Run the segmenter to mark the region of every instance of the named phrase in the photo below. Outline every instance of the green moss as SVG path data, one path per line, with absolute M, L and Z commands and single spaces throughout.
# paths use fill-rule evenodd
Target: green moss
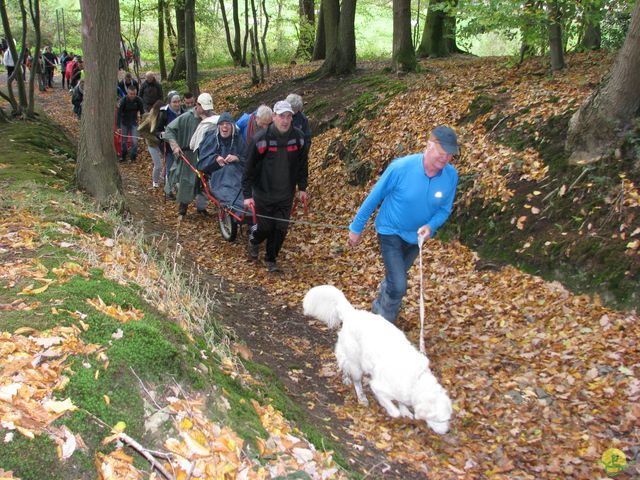
M 3 442 L 0 454 L 0 468 L 13 471 L 15 476 L 24 480 L 40 480 L 44 479 L 59 480 L 64 480 L 70 477 L 65 477 L 60 470 L 60 463 L 57 457 L 55 443 L 45 435 L 39 435 L 31 440 L 14 431 L 14 439 L 7 443 Z
M 84 215 L 79 215 L 77 216 L 68 217 L 63 220 L 64 221 L 79 228 L 88 233 L 97 233 L 104 237 L 111 237 L 113 234 L 113 227 L 102 219 L 100 218 L 95 218 Z
M 470 103 L 468 107 L 468 112 L 459 120 L 459 124 L 475 122 L 474 121 L 479 117 L 493 110 L 496 105 L 499 101 L 498 97 L 489 95 L 484 93 L 479 93 Z

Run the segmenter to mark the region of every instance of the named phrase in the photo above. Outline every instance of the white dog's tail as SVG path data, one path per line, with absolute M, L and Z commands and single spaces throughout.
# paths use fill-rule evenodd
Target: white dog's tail
M 354 309 L 341 291 L 335 287 L 330 285 L 322 285 L 310 289 L 305 296 L 303 303 L 303 310 L 305 315 L 313 317 L 323 322 L 331 329 L 339 327 L 346 315 L 344 315 Z

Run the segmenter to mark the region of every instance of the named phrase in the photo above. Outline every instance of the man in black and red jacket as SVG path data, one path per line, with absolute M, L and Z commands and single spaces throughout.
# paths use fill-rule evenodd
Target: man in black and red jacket
M 293 110 L 287 101 L 279 101 L 273 107 L 273 123 L 265 130 L 258 132 L 249 145 L 247 161 L 242 182 L 245 209 L 253 205 L 258 216 L 256 225 L 252 226 L 249 238 L 248 252 L 252 258 L 257 259 L 259 254 L 259 244 L 266 240 L 265 262 L 269 272 L 279 271 L 276 261 L 277 256 L 285 240 L 289 224 L 289 218 L 297 186 L 300 200 L 307 202 L 308 164 L 308 146 L 303 133 L 292 125 Z

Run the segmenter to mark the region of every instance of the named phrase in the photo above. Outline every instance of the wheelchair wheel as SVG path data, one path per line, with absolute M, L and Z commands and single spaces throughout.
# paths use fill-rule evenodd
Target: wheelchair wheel
M 221 233 L 223 238 L 228 241 L 232 242 L 236 239 L 238 230 L 238 224 L 232 217 L 229 213 L 222 209 L 220 209 L 219 214 L 219 224 Z

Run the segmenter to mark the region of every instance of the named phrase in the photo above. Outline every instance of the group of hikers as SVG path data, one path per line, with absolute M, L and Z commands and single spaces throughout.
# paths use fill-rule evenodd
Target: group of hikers
M 54 88 L 54 79 L 56 70 L 60 68 L 61 76 L 61 84 L 63 89 L 66 88 L 72 90 L 76 88 L 80 82 L 82 76 L 83 68 L 82 57 L 68 52 L 64 50 L 59 57 L 53 51 L 52 46 L 45 46 L 42 52 L 34 59 L 29 48 L 25 47 L 21 53 L 22 63 L 23 79 L 27 79 L 26 75 L 27 69 L 32 70 L 36 75 L 38 82 L 39 90 L 44 91 L 50 88 Z M 12 75 L 16 66 L 16 62 L 8 45 L 7 41 L 4 38 L 0 40 L 1 60 L 6 69 L 8 80 Z
M 179 217 L 184 218 L 190 204 L 194 202 L 197 214 L 206 216 L 210 191 L 224 204 L 243 212 L 255 213 L 256 221 L 250 228 L 247 250 L 252 259 L 258 259 L 261 243 L 266 243 L 264 258 L 268 272 L 279 271 L 277 257 L 286 237 L 291 212 L 296 195 L 302 202 L 307 202 L 308 163 L 311 135 L 308 118 L 304 115 L 302 97 L 293 93 L 273 106 L 261 105 L 252 113 L 245 113 L 235 120 L 229 112 L 215 113 L 213 100 L 209 92 L 196 96 L 188 92 L 183 95 L 171 90 L 165 97 L 160 83 L 152 72 L 148 72 L 141 84 L 128 72 L 116 87 L 118 99 L 116 118 L 120 162 L 137 159 L 139 135 L 144 138 L 153 164 L 151 184 L 155 190 L 164 183 L 164 196 L 177 202 Z M 394 160 L 376 184 L 356 214 L 349 228 L 348 242 L 354 247 L 359 244 L 364 226 L 377 207 L 376 230 L 385 267 L 385 275 L 371 309 L 394 323 L 407 288 L 407 273 L 418 254 L 418 242 L 431 237 L 450 215 L 454 201 L 458 177 L 451 161 L 459 152 L 456 134 L 450 127 L 440 126 L 433 129 L 423 152 Z M 71 89 L 73 110 L 80 117 L 84 94 L 82 58 L 65 52 L 58 58 L 47 46 L 43 53 L 42 68 L 47 87 L 53 87 L 53 73 L 58 64 L 63 72 L 62 85 Z M 9 76 L 13 73 L 14 65 L 10 50 L 3 45 L 3 58 Z
M 138 139 L 143 138 L 152 161 L 151 188 L 158 189 L 163 184 L 166 198 L 176 201 L 180 218 L 185 218 L 190 204 L 195 203 L 196 214 L 208 216 L 208 192 L 228 207 L 236 209 L 238 215 L 245 211 L 248 218 L 256 214 L 257 222 L 250 228 L 248 254 L 257 260 L 261 243 L 266 242 L 264 261 L 269 272 L 279 271 L 276 260 L 287 233 L 290 215 L 296 195 L 303 202 L 307 201 L 308 156 L 311 139 L 309 121 L 302 111 L 303 103 L 301 96 L 292 93 L 272 107 L 261 105 L 253 112 L 242 114 L 237 120 L 228 112 L 216 113 L 210 93 L 202 93 L 196 97 L 190 91 L 181 96 L 177 91 L 170 91 L 165 97 L 160 83 L 152 72 L 148 72 L 140 85 L 128 72 L 118 84 L 117 129 L 119 162 L 136 162 L 138 155 Z

